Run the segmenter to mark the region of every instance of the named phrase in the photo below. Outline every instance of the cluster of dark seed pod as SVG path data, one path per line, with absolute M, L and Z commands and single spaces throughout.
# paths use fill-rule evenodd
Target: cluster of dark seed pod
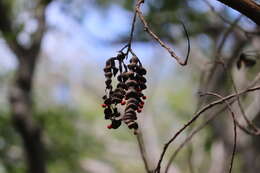
M 129 129 L 134 129 L 134 132 L 137 133 L 138 125 L 136 121 L 137 119 L 137 113 L 141 112 L 144 105 L 144 101 L 146 98 L 142 92 L 143 90 L 147 88 L 146 83 L 146 78 L 144 77 L 146 74 L 146 69 L 142 65 L 138 57 L 134 56 L 130 59 L 130 63 L 127 65 L 124 64 L 125 54 L 121 52 L 116 56 L 118 57 L 113 57 L 107 60 L 106 65 L 104 69 L 106 80 L 105 82 L 106 86 L 106 95 L 103 96 L 104 104 L 101 105 L 104 109 L 105 119 L 111 120 L 111 124 L 107 126 L 110 130 L 111 128 L 116 129 L 121 125 L 122 121 L 127 125 Z M 113 89 L 112 80 L 114 78 L 116 78 L 117 82 L 115 90 Z M 119 107 L 123 107 L 124 109 L 123 113 L 120 113 L 118 110 Z

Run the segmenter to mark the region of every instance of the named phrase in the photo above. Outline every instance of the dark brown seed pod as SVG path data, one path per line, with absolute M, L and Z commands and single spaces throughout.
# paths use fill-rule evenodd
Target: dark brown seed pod
M 112 82 L 112 80 L 111 79 L 107 79 L 105 82 L 107 86 L 111 84 Z
M 106 100 L 105 98 L 104 104 L 109 105 L 113 104 L 112 103 L 112 102 L 111 98 L 107 98 Z
M 138 124 L 134 121 L 132 122 L 131 122 L 127 124 L 129 129 L 136 129 L 134 130 L 138 129 Z
M 122 119 L 125 121 L 123 122 L 128 121 L 133 121 L 137 120 L 136 112 L 135 114 L 127 113 L 125 113 L 125 114 Z
M 137 64 L 139 60 L 136 56 L 134 56 L 130 59 L 130 63 L 132 63 Z
M 120 103 L 121 101 L 124 97 L 124 95 L 120 92 L 115 92 L 113 95 L 113 97 L 120 99 Z
M 144 83 L 140 83 L 139 85 L 142 90 L 146 89 L 147 87 Z
M 113 74 L 111 73 L 113 72 L 106 72 L 105 75 L 106 78 L 111 78 Z
M 125 91 L 123 88 L 116 88 L 114 92 L 118 92 L 122 94 L 123 95 L 125 95 L 126 92 Z
M 125 83 L 121 82 L 119 84 L 118 82 L 117 88 L 120 88 L 127 89 L 127 85 Z
M 106 100 L 107 99 L 107 95 L 105 95 L 101 98 L 104 100 Z
M 136 105 L 138 104 L 130 103 L 126 105 L 126 110 L 131 109 L 137 110 L 138 106 Z
M 121 120 L 112 120 L 111 127 L 111 128 L 116 129 L 120 127 L 121 125 Z
M 135 87 L 137 86 L 137 82 L 134 80 L 130 80 L 130 79 L 126 81 L 127 88 L 128 87 L 132 87 L 130 86 Z
M 127 103 L 131 103 L 138 104 L 138 100 L 135 98 L 131 98 L 129 99 L 128 99 Z
M 131 63 L 126 66 L 129 68 L 129 69 L 134 71 L 137 66 L 135 63 Z
M 132 97 L 136 98 L 137 96 L 137 91 L 136 90 L 132 88 L 133 89 L 130 89 L 127 91 L 125 97 L 127 101 L 129 98 L 134 98 Z
M 127 72 L 125 72 L 121 74 L 123 81 L 126 81 L 129 77 L 129 73 Z
M 136 72 L 140 75 L 146 75 L 147 72 L 145 68 L 141 67 L 139 68 L 138 68 Z
M 123 61 L 125 57 L 125 54 L 122 52 L 120 52 L 117 56 L 117 58 L 119 61 Z
M 102 70 L 106 73 L 107 72 L 111 72 L 112 68 L 111 70 L 111 66 L 107 66 Z
M 116 104 L 121 103 L 121 99 L 116 97 L 113 97 L 112 99 L 112 103 Z
M 104 108 L 104 112 L 105 116 L 107 114 L 112 114 L 112 112 L 111 108 L 106 108 L 105 110 Z
M 128 77 L 131 79 L 133 79 L 135 75 L 136 74 L 132 71 L 128 71 L 130 72 L 127 72 Z

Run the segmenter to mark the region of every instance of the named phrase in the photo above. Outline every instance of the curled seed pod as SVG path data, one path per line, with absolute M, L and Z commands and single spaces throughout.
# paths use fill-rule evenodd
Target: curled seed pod
M 111 73 L 113 72 L 106 72 L 105 75 L 106 78 L 111 78 L 113 74 Z
M 127 124 L 129 129 L 138 129 L 138 125 L 135 121 L 131 121 L 133 122 L 130 122 Z
M 129 79 L 129 80 L 126 81 L 127 88 L 128 87 L 132 87 L 130 86 L 135 87 L 137 86 L 137 82 L 134 80 Z
M 126 115 L 128 113 L 130 113 L 135 115 L 135 109 L 132 109 L 131 107 L 129 108 L 125 111 Z
M 131 88 L 132 89 L 127 90 L 125 97 L 127 101 L 129 98 L 134 98 L 132 97 L 136 98 L 137 96 L 137 91 L 135 89 Z
M 137 110 L 138 106 L 138 105 L 134 103 L 130 103 L 126 105 L 126 111 L 131 108 L 132 109 Z
M 117 84 L 117 88 L 120 88 L 127 89 L 127 85 L 125 83 L 121 82 Z
M 119 52 L 118 56 L 117 54 L 117 58 L 119 61 L 123 61 L 125 57 L 125 54 L 123 52 Z
M 121 73 L 120 75 L 117 76 L 117 80 L 120 82 L 123 82 L 123 78 Z
M 101 98 L 104 100 L 106 100 L 107 99 L 107 95 L 105 95 Z
M 112 103 L 112 102 L 111 98 L 108 98 L 104 100 L 104 104 L 109 105 L 113 104 Z
M 104 108 L 105 119 L 110 119 L 112 116 L 112 110 L 110 108 L 106 108 L 105 110 Z
M 109 129 L 114 128 L 112 129 L 116 129 L 121 126 L 121 120 L 112 120 L 112 122 L 108 127 Z
M 121 74 L 122 78 L 124 82 L 129 78 L 129 73 L 127 72 L 125 72 Z
M 117 88 L 116 87 L 115 92 L 118 92 L 122 94 L 122 95 L 126 95 L 124 94 L 126 93 L 123 88 Z
M 140 83 L 139 85 L 142 90 L 146 89 L 147 87 L 144 83 Z
M 111 72 L 111 68 L 112 70 L 111 66 L 107 66 L 102 70 L 106 73 L 107 72 Z
M 136 56 L 134 56 L 130 59 L 130 63 L 134 63 L 137 64 L 139 60 Z
M 113 97 L 112 99 L 112 103 L 115 104 L 121 103 L 121 99 L 119 98 Z
M 146 75 L 147 72 L 145 68 L 141 67 L 139 67 L 136 72 L 140 75 Z
M 112 81 L 111 79 L 107 79 L 105 82 L 107 86 L 111 85 Z
M 113 94 L 113 97 L 120 99 L 120 103 L 121 101 L 124 97 L 124 96 L 121 92 L 117 92 Z
M 128 98 L 128 103 L 131 103 L 138 104 L 138 100 L 135 98 L 130 98 L 129 100 Z
M 141 75 L 138 79 L 140 82 L 145 83 L 147 82 L 146 78 L 142 76 Z
M 126 66 L 131 70 L 136 70 L 134 69 L 138 66 L 134 63 L 131 63 Z
M 135 73 L 133 71 L 129 71 L 128 73 L 127 71 L 127 74 L 130 79 L 134 79 Z

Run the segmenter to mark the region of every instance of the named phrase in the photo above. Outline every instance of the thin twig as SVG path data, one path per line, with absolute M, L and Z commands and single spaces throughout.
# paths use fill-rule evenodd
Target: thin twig
M 136 136 L 138 143 L 139 148 L 143 162 L 144 162 L 146 172 L 149 173 L 151 173 L 151 170 L 150 172 L 148 161 L 146 157 L 146 151 L 144 145 L 142 135 L 140 131 Z
M 216 9 L 206 0 L 202 0 L 205 2 L 212 12 L 213 13 L 217 16 L 224 22 L 230 25 L 232 25 L 232 22 L 228 20 L 216 11 Z M 244 32 L 244 33 L 246 36 L 250 34 L 259 34 L 259 32 L 255 31 L 246 31 L 245 29 L 238 25 L 236 25 L 236 28 L 243 32 Z
M 217 51 L 216 55 L 218 59 L 219 58 L 219 54 L 220 55 L 223 48 L 225 44 L 227 39 L 230 34 L 234 29 L 235 28 L 242 17 L 242 15 L 241 15 L 235 19 L 231 24 L 229 28 L 228 28 L 224 34 L 222 39 L 220 43 L 218 49 L 217 47 Z
M 260 86 L 257 86 L 252 88 L 246 89 L 236 94 L 232 94 L 222 98 L 222 99 L 217 100 L 206 105 L 196 113 L 195 114 L 192 119 L 185 124 L 184 124 L 182 128 L 178 130 L 170 140 L 166 143 L 165 144 L 162 152 L 159 159 L 157 166 L 155 170 L 155 172 L 160 172 L 161 166 L 162 161 L 167 150 L 170 144 L 182 133 L 185 129 L 199 118 L 201 114 L 205 112 L 207 110 L 215 106 L 215 105 L 222 104 L 226 101 L 238 96 L 242 95 L 246 93 L 255 91 L 260 89 Z
M 180 150 L 192 139 L 195 134 L 196 134 L 206 126 L 211 121 L 217 116 L 221 114 L 221 112 L 223 112 L 226 108 L 227 107 L 223 107 L 222 109 L 213 114 L 209 117 L 208 117 L 206 121 L 204 122 L 194 130 L 192 131 L 190 135 L 188 135 L 185 139 L 177 148 L 170 158 L 167 164 L 166 168 L 165 173 L 168 173 L 170 166 L 173 161 L 176 157 Z M 234 103 L 236 101 L 232 101 L 230 104 Z
M 255 132 L 256 136 L 257 135 L 259 131 L 260 133 L 260 129 L 249 120 L 246 115 L 241 102 L 240 97 L 237 97 L 237 99 L 238 105 L 242 114 L 242 116 L 246 122 L 248 126 L 252 128 Z M 236 94 L 237 92 L 238 94 L 238 90 L 233 77 L 232 75 L 225 65 L 224 62 L 220 61 L 219 63 L 220 63 L 226 72 L 227 73 L 229 74 L 232 86 Z M 257 74 L 253 82 L 252 83 L 254 84 L 255 79 L 256 81 L 260 79 L 257 78 L 260 78 L 260 73 L 258 74 Z M 247 128 L 244 127 L 244 129 L 237 120 L 237 124 L 240 125 L 238 126 L 243 128 L 240 128 L 244 131 L 246 130 L 243 130 Z M 246 131 L 247 134 L 250 131 Z
M 187 30 L 185 26 L 181 21 L 181 23 L 184 29 L 186 37 L 187 37 L 188 47 L 187 54 L 185 60 L 182 62 L 180 57 L 176 55 L 176 53 L 168 46 L 152 31 L 148 25 L 147 21 L 145 19 L 141 10 L 140 9 L 141 4 L 144 3 L 144 0 L 138 0 L 135 10 L 138 16 L 143 24 L 144 28 L 145 33 L 146 32 L 159 43 L 162 47 L 166 49 L 173 58 L 175 58 L 178 63 L 183 66 L 187 65 L 188 59 L 189 59 L 190 49 L 190 42 Z
M 230 105 L 227 101 L 224 101 L 226 104 L 233 120 L 234 130 L 234 142 L 232 154 L 231 159 L 229 171 L 229 173 L 233 172 L 232 171 L 233 165 L 236 149 L 237 138 L 236 121 L 237 123 L 235 116 L 235 114 Z M 220 95 L 212 92 L 208 92 L 208 93 L 205 94 L 208 95 L 212 95 L 221 99 L 223 99 L 223 96 Z

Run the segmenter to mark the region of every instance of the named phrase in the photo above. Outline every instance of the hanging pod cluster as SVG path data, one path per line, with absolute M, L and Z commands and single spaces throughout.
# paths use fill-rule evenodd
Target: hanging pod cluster
M 138 125 L 136 121 L 137 119 L 137 113 L 141 112 L 144 105 L 144 101 L 147 97 L 141 92 L 148 87 L 146 85 L 146 80 L 145 76 L 147 72 L 137 56 L 133 55 L 128 66 L 124 62 L 126 55 L 122 51 L 115 57 L 110 58 L 106 61 L 106 65 L 104 69 L 106 89 L 106 95 L 103 96 L 104 104 L 103 102 L 102 106 L 104 110 L 105 119 L 110 120 L 111 124 L 106 127 L 112 129 L 116 129 L 121 126 L 122 122 L 123 122 L 127 125 L 129 129 L 134 129 L 134 133 L 137 134 Z M 119 111 L 120 107 L 121 107 L 123 111 Z M 113 82 L 114 79 L 117 82 Z

